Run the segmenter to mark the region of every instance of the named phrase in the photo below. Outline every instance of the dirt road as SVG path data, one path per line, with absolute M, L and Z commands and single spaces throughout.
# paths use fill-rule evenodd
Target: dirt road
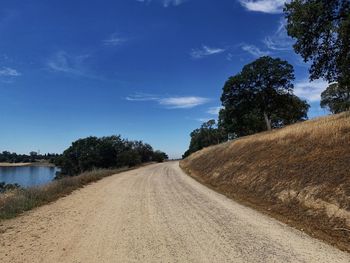
M 196 182 L 181 171 L 176 162 L 157 164 L 105 178 L 49 205 L 41 207 L 12 220 L 0 222 L 0 262 L 163 262 L 319 262 L 350 262 L 350 255 L 314 239 L 277 221 L 248 208 L 238 204 Z

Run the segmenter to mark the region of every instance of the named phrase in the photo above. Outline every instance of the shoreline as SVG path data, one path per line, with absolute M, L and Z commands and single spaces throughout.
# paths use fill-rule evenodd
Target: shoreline
M 14 163 L 0 162 L 0 168 L 3 167 L 19 167 L 36 166 L 53 167 L 55 167 L 55 165 L 51 163 L 47 162 L 41 162 L 25 163 Z

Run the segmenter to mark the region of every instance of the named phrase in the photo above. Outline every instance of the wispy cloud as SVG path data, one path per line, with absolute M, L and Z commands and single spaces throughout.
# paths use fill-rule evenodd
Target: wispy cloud
M 64 51 L 60 51 L 51 56 L 50 58 L 47 62 L 47 66 L 49 70 L 56 72 L 60 72 L 73 74 L 78 75 L 85 75 L 84 63 L 85 61 L 89 56 L 90 55 L 83 55 L 75 56 L 71 55 Z
M 234 56 L 232 53 L 228 53 L 226 57 L 226 58 L 228 61 L 232 61 Z
M 195 59 L 200 59 L 204 57 L 218 54 L 222 53 L 226 51 L 226 49 L 220 48 L 212 48 L 208 46 L 204 45 L 201 48 L 197 49 L 192 49 L 192 51 L 190 53 L 191 57 Z
M 253 45 L 242 45 L 242 50 L 246 51 L 247 52 L 253 56 L 255 57 L 259 57 L 268 55 L 271 53 L 268 51 L 263 51 L 259 48 Z
M 210 99 L 202 97 L 194 96 L 183 96 L 165 97 L 148 94 L 138 93 L 137 94 L 126 97 L 126 100 L 131 101 L 154 101 L 158 103 L 160 105 L 170 109 L 187 109 L 196 107 L 204 104 L 209 102 L 211 100 Z
M 207 112 L 208 113 L 212 115 L 218 115 L 220 111 L 222 108 L 222 106 L 218 106 L 216 107 L 210 107 Z
M 150 94 L 142 93 L 137 93 L 126 97 L 125 99 L 128 101 L 158 101 L 160 99 L 159 96 L 154 95 Z
M 286 29 L 286 22 L 283 17 L 279 22 L 278 26 L 275 32 L 265 37 L 261 42 L 265 45 L 264 50 L 254 45 L 248 44 L 242 44 L 241 46 L 242 50 L 246 51 L 255 57 L 259 57 L 274 54 L 276 53 L 292 51 L 294 42 L 293 39 L 288 36 Z M 228 57 L 229 60 L 233 58 Z
M 188 108 L 192 108 L 206 103 L 209 102 L 209 99 L 201 97 L 198 97 L 193 96 L 189 97 L 172 97 L 160 99 L 159 102 L 162 105 L 164 105 L 170 108 L 184 108 L 182 109 Z
M 294 93 L 298 96 L 312 102 L 316 101 L 320 101 L 321 97 L 321 93 L 327 88 L 329 84 L 326 82 L 321 80 L 317 80 L 310 82 L 310 81 L 306 79 L 301 81 L 296 82 L 294 90 Z
M 188 0 L 153 0 L 154 2 L 158 2 L 160 3 L 165 7 L 174 6 L 178 6 L 187 1 Z M 153 1 L 151 0 L 136 0 L 139 2 L 148 3 L 149 3 Z
M 170 5 L 174 6 L 178 6 L 182 4 L 188 0 L 163 0 L 163 6 L 165 7 L 172 6 Z
M 261 12 L 266 13 L 275 14 L 282 13 L 283 11 L 284 4 L 286 3 L 286 0 L 239 0 L 240 4 L 248 10 L 251 11 Z
M 292 50 L 292 46 L 294 42 L 292 38 L 288 36 L 286 29 L 286 23 L 285 19 L 281 19 L 278 26 L 277 30 L 271 35 L 264 38 L 263 42 L 268 49 L 275 51 L 287 51 Z
M 0 76 L 7 77 L 16 77 L 21 76 L 21 73 L 19 72 L 15 69 L 8 67 L 4 67 L 0 69 Z
M 102 41 L 105 46 L 117 46 L 122 44 L 128 40 L 125 38 L 121 38 L 123 37 L 117 36 L 119 35 L 115 33 L 113 34 L 108 38 Z

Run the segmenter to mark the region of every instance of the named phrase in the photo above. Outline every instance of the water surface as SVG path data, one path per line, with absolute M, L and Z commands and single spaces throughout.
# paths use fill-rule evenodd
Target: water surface
M 16 183 L 24 187 L 37 186 L 45 184 L 52 181 L 55 177 L 56 173 L 59 169 L 55 167 L 41 166 L 24 166 L 20 167 L 0 167 L 0 182 L 4 182 L 7 184 L 12 184 Z

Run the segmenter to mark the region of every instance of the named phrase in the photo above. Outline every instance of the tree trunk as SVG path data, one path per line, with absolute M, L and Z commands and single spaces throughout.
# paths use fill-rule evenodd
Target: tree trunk
M 268 131 L 271 131 L 272 130 L 271 125 L 271 121 L 268 117 L 268 116 L 264 111 L 264 116 L 267 128 Z

